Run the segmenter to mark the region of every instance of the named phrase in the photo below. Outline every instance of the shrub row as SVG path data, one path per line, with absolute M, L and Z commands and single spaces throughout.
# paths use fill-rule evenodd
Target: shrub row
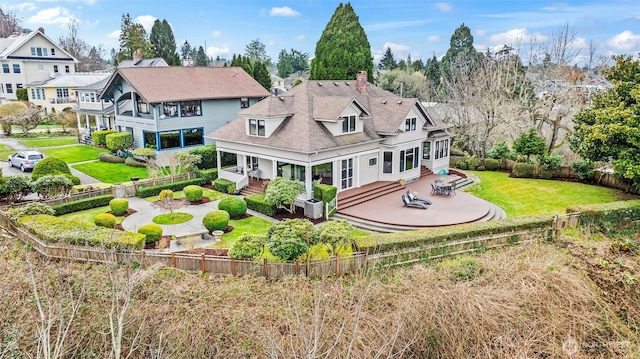
M 204 182 L 204 184 L 212 184 L 218 177 L 218 172 L 217 168 L 211 168 L 213 169 L 199 170 L 195 171 L 198 175 L 198 177 L 202 178 Z
M 54 215 L 55 213 L 51 206 L 38 202 L 31 202 L 22 206 L 11 208 L 6 211 L 7 216 L 11 219 L 15 221 L 22 217 L 29 215 L 43 214 Z
M 114 130 L 104 130 L 100 131 L 96 131 L 91 134 L 93 143 L 97 146 L 105 146 L 106 144 L 106 137 L 109 133 L 110 134 L 118 132 Z
M 137 196 L 143 198 L 154 196 L 159 194 L 163 190 L 168 189 L 174 191 L 180 191 L 185 187 L 189 185 L 202 185 L 203 183 L 202 178 L 195 178 L 195 179 L 180 181 L 172 183 L 160 185 L 145 187 L 139 187 L 137 192 Z
M 98 158 L 100 162 L 115 163 L 124 163 L 125 159 L 107 152 L 104 152 L 100 153 Z
M 580 226 L 596 225 L 605 229 L 612 227 L 622 222 L 640 221 L 640 200 L 633 200 L 631 201 L 623 201 L 608 203 L 590 205 L 574 206 L 569 207 L 565 210 L 568 213 L 580 212 Z
M 217 179 L 213 181 L 214 186 L 216 190 L 216 191 L 224 193 L 229 193 L 229 187 L 233 185 L 235 188 L 235 183 L 229 180 L 220 178 L 217 178 Z
M 127 132 L 117 132 L 115 133 L 111 133 L 106 136 L 105 144 L 107 148 L 114 152 L 119 150 L 123 150 L 129 148 L 133 145 L 133 137 L 131 133 Z
M 244 197 L 244 199 L 247 204 L 247 208 L 269 216 L 275 215 L 277 210 L 276 206 L 269 203 L 265 200 L 265 194 L 251 194 Z
M 102 196 L 94 197 L 66 203 L 59 204 L 52 206 L 56 216 L 88 209 L 109 205 L 109 202 L 115 197 L 112 195 L 104 195 Z
M 330 202 L 336 197 L 337 193 L 337 187 L 329 185 L 323 184 L 318 184 L 314 186 L 314 199 L 318 200 L 322 200 L 325 204 Z M 335 212 L 335 208 L 329 215 L 332 216 Z
M 137 233 L 121 231 L 96 226 L 83 222 L 57 218 L 49 215 L 33 215 L 20 218 L 18 222 L 29 231 L 47 243 L 64 243 L 76 245 L 103 246 L 110 249 L 123 250 L 137 250 L 142 249 L 145 240 L 145 236 Z
M 443 227 L 414 231 L 383 234 L 375 234 L 365 237 L 358 237 L 354 241 L 359 250 L 375 249 L 375 251 L 384 252 L 408 248 L 418 248 L 427 245 L 460 240 L 513 232 L 539 230 L 552 228 L 552 224 L 553 218 L 549 216 L 530 216 L 526 217 L 509 218 L 498 221 L 479 222 Z
M 188 153 L 201 156 L 201 162 L 197 164 L 197 167 L 202 170 L 217 168 L 217 156 L 216 145 L 212 144 L 208 144 L 210 145 L 205 145 L 192 148 L 192 149 L 188 150 Z
M 533 178 L 535 170 L 535 165 L 526 163 L 517 163 L 514 167 L 512 172 L 514 177 L 521 178 Z

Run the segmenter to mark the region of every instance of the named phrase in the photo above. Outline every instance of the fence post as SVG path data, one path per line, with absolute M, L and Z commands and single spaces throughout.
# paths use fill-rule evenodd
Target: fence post
M 295 274 L 298 275 L 299 275 L 299 261 L 300 260 L 296 259 L 295 264 Z
M 340 274 L 340 263 L 339 256 L 336 255 L 335 258 L 336 256 L 336 263 L 335 274 L 338 275 Z
M 144 267 L 145 265 L 145 253 L 144 248 L 141 252 L 141 267 L 145 268 Z
M 175 254 L 173 253 L 171 253 L 171 265 L 174 269 L 176 267 L 176 263 Z
M 263 258 L 263 274 L 265 278 L 268 278 L 267 261 L 267 258 Z
M 205 273 L 205 253 L 202 253 L 201 258 L 202 260 L 201 264 L 202 262 L 202 272 Z
M 234 277 L 236 274 L 235 261 L 233 257 L 231 257 L 230 266 L 231 264 L 231 272 Z

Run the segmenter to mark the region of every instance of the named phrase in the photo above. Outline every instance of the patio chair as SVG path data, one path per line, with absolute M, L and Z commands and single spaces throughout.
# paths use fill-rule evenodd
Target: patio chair
M 425 204 L 421 202 L 415 201 L 411 201 L 404 195 L 402 195 L 403 206 L 406 207 L 413 207 L 425 209 L 425 211 L 429 207 Z
M 236 171 L 235 169 L 235 173 L 243 173 L 243 166 L 237 166 Z
M 456 193 L 456 191 L 455 193 L 457 183 L 456 182 L 452 182 L 451 185 L 451 190 L 455 196 Z
M 250 177 L 255 180 L 259 179 L 260 178 L 261 170 L 258 168 L 256 168 L 250 171 Z
M 407 197 L 411 202 L 416 201 L 424 203 L 428 205 L 431 205 L 432 203 L 431 201 L 425 198 L 415 196 L 408 190 L 406 191 Z

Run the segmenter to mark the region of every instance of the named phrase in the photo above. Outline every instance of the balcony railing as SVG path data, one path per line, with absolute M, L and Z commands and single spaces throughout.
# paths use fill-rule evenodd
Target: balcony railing
M 76 99 L 73 99 L 69 97 L 57 97 L 59 98 L 54 98 L 50 100 L 50 103 L 53 104 L 59 104 L 76 103 Z

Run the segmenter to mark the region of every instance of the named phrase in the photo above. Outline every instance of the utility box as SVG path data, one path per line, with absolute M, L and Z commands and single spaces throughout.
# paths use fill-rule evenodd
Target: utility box
M 304 206 L 304 213 L 305 217 L 314 219 L 318 219 L 323 216 L 324 208 L 324 202 L 319 200 L 314 199 L 310 199 L 305 201 Z

